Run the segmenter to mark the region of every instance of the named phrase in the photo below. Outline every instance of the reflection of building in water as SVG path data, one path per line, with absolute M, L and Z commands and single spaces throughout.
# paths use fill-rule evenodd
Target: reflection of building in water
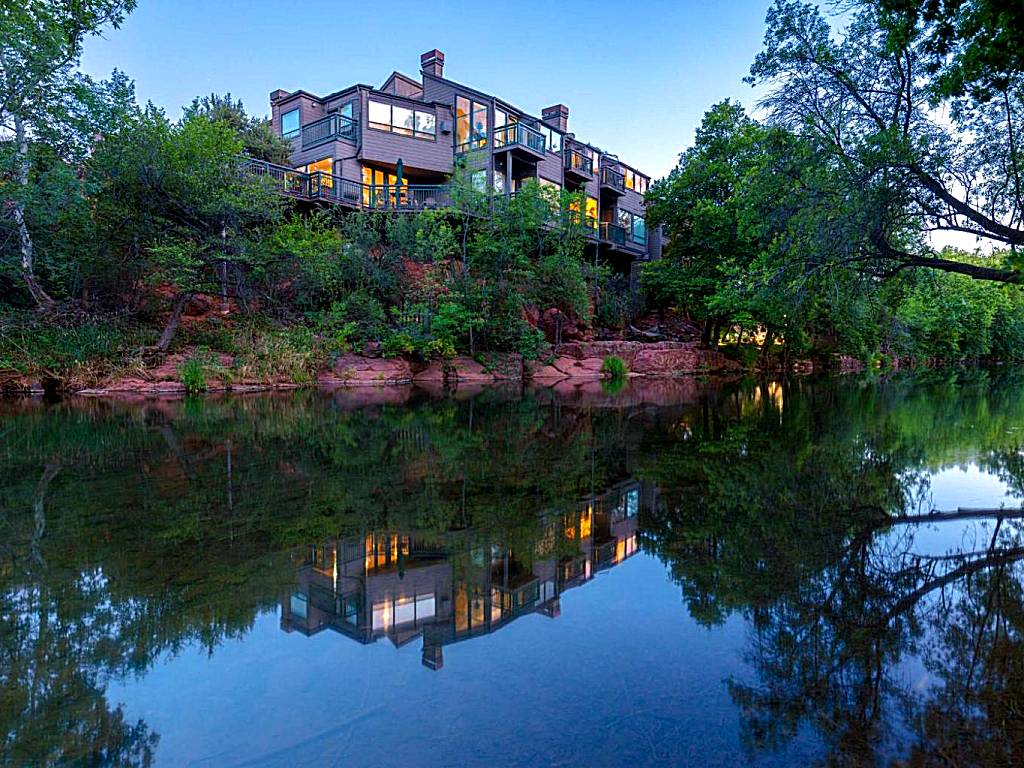
M 314 547 L 299 569 L 296 588 L 282 602 L 281 628 L 310 635 L 329 628 L 367 644 L 385 636 L 399 647 L 422 635 L 424 665 L 437 670 L 443 665 L 443 645 L 494 631 L 522 615 L 537 612 L 553 618 L 559 615 L 561 593 L 591 580 L 597 572 L 615 565 L 637 552 L 637 517 L 641 504 L 652 504 L 653 487 L 630 481 L 584 503 L 573 512 L 546 516 L 544 533 L 531 551 L 517 552 L 475 539 L 471 530 L 435 537 L 382 533 L 336 540 Z

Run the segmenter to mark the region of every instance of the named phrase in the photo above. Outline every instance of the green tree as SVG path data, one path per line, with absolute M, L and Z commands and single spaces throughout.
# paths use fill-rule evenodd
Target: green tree
M 242 142 L 244 151 L 247 155 L 256 159 L 278 164 L 289 164 L 293 148 L 290 141 L 274 133 L 268 120 L 248 115 L 241 100 L 233 100 L 230 93 L 223 95 L 212 93 L 208 96 L 197 97 L 185 111 L 186 119 L 196 115 L 204 115 L 212 120 L 223 122 L 230 126 Z
M 1024 244 L 1017 127 L 1024 110 L 1020 89 L 1021 73 L 1011 68 L 1003 80 L 976 73 L 985 83 L 1003 85 L 1002 99 L 988 98 L 991 92 L 950 99 L 942 67 L 936 68 L 937 35 L 972 36 L 966 15 L 942 16 L 936 3 L 927 3 L 929 23 L 914 12 L 903 24 L 871 2 L 855 3 L 844 30 L 833 30 L 818 8 L 797 0 L 777 0 L 769 10 L 764 47 L 752 66 L 749 81 L 770 88 L 764 103 L 772 123 L 800 134 L 815 146 L 820 172 L 802 177 L 804 187 L 792 226 L 804 232 L 827 230 L 834 234 L 809 247 L 794 249 L 789 256 L 809 271 L 841 263 L 885 278 L 909 268 L 932 268 L 988 280 L 1020 282 L 1016 254 L 976 263 L 947 259 L 932 245 L 931 236 L 944 233 L 968 233 L 987 243 L 1012 248 Z M 982 8 L 986 3 L 950 3 L 964 10 Z M 951 124 L 936 117 L 948 108 Z
M 167 287 L 171 295 L 173 308 L 156 347 L 164 351 L 172 339 L 182 313 L 195 293 L 226 291 L 229 280 L 243 286 L 247 274 L 262 269 L 262 251 L 253 245 L 261 228 L 279 222 L 285 203 L 265 181 L 244 171 L 242 140 L 229 124 L 195 112 L 174 123 L 151 105 L 102 138 L 88 162 L 88 176 L 96 187 L 95 214 L 110 247 L 117 249 L 142 279 Z
M 38 307 L 53 307 L 54 301 L 36 275 L 36 251 L 33 228 L 27 211 L 44 196 L 32 174 L 33 147 L 46 146 L 59 161 L 74 163 L 81 161 L 96 133 L 110 127 L 131 95 L 131 85 L 117 72 L 110 83 L 96 83 L 76 70 L 85 39 L 108 26 L 116 28 L 135 7 L 135 0 L 78 0 L 74 2 L 41 1 L 24 3 L 6 2 L 0 8 L 0 128 L 8 138 L 0 142 L 0 189 L 6 218 L 15 238 L 20 279 Z

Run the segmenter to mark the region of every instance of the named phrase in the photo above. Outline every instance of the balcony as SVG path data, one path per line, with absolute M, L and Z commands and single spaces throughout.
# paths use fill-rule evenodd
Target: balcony
M 429 210 L 447 207 L 452 203 L 449 187 L 443 185 L 406 185 L 362 186 L 362 208 L 370 210 L 416 211 Z
M 495 151 L 506 151 L 511 150 L 517 155 L 526 160 L 533 161 L 542 160 L 546 155 L 546 142 L 543 134 L 522 122 L 514 122 L 493 130 L 493 144 Z
M 265 179 L 278 193 L 294 198 L 312 202 L 326 202 L 366 210 L 381 210 L 405 212 L 414 212 L 447 207 L 452 203 L 448 185 L 387 185 L 381 186 L 367 185 L 324 172 L 305 173 L 263 161 L 248 159 L 245 167 L 249 173 Z
M 362 183 L 344 179 L 333 174 L 322 172 L 314 172 L 309 175 L 309 199 L 317 200 L 359 207 L 362 197 Z
M 613 246 L 625 247 L 628 238 L 628 234 L 626 229 L 620 225 L 609 222 L 602 222 L 600 225 L 600 240 Z
M 331 114 L 326 117 L 303 126 L 301 130 L 301 149 L 307 149 L 334 140 L 340 140 L 352 142 L 356 141 L 358 127 L 356 121 L 352 118 L 337 114 Z
M 245 164 L 245 170 L 252 175 L 262 178 L 280 194 L 303 199 L 308 199 L 310 195 L 309 175 L 284 166 L 277 165 L 260 160 L 246 159 Z
M 564 157 L 564 168 L 566 176 L 573 176 L 582 181 L 588 181 L 593 178 L 593 162 L 592 158 L 575 149 L 566 149 Z
M 622 195 L 626 192 L 625 179 L 625 175 L 620 171 L 611 167 L 602 167 L 600 177 L 600 185 L 602 190 L 607 190 L 616 195 Z

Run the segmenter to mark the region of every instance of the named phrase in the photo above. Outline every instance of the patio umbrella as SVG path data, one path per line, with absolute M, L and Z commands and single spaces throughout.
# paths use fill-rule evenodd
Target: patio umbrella
M 396 208 L 400 203 L 400 199 L 401 193 L 400 189 L 403 183 L 404 164 L 401 158 L 398 158 L 396 165 L 396 178 L 395 201 Z

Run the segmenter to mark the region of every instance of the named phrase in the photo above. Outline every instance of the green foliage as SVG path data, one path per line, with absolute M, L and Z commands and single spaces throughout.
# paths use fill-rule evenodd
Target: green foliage
M 178 371 L 181 382 L 185 387 L 187 393 L 196 394 L 205 391 L 208 386 L 207 370 L 209 365 L 209 356 L 202 351 L 198 351 L 190 356 L 179 366 Z
M 59 378 L 82 377 L 91 379 L 130 364 L 143 336 L 140 330 L 116 321 L 94 321 L 72 324 L 44 322 L 30 316 L 10 315 L 0 319 L 0 370 L 7 369 L 26 375 L 41 375 Z
M 602 361 L 601 372 L 613 379 L 625 379 L 628 373 L 628 368 L 625 362 L 619 357 L 613 355 L 607 357 Z
M 1014 74 L 1024 73 L 1024 6 L 1013 0 L 945 0 L 922 3 L 918 0 L 875 0 L 874 4 L 880 8 L 882 26 L 896 42 L 920 35 L 922 42 L 922 58 L 927 72 L 935 78 L 933 87 L 937 97 L 962 96 L 968 95 L 980 101 L 989 101 L 1009 89 Z
M 898 354 L 923 358 L 936 357 L 948 360 L 988 358 L 997 355 L 1006 361 L 1024 356 L 1024 347 L 1020 346 L 1020 331 L 1024 318 L 1024 300 L 1018 287 L 979 283 L 963 275 L 939 274 L 918 275 L 906 289 L 894 312 L 895 337 L 890 347 Z
M 273 131 L 269 120 L 248 115 L 241 100 L 234 101 L 229 93 L 222 96 L 214 94 L 194 99 L 192 103 L 185 111 L 186 119 L 201 115 L 211 120 L 224 123 L 241 139 L 245 153 L 250 157 L 278 164 L 289 164 L 292 151 L 291 142 Z

